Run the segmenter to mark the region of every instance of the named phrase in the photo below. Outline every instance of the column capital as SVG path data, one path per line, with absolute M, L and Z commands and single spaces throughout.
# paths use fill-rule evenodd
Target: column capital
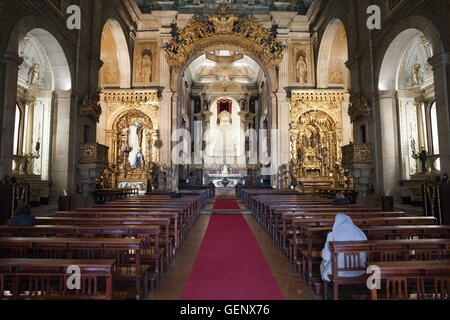
M 72 90 L 55 90 L 53 92 L 55 99 L 71 99 L 72 97 Z
M 376 94 L 376 97 L 379 99 L 392 99 L 396 98 L 397 92 L 396 90 L 378 90 Z

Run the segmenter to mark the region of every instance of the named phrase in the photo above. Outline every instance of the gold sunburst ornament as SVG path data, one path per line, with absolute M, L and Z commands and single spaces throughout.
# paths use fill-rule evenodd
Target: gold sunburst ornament
M 279 43 L 274 35 L 261 25 L 255 17 L 250 15 L 244 19 L 240 19 L 236 14 L 232 13 L 231 8 L 225 5 L 221 5 L 215 14 L 209 15 L 207 21 L 201 21 L 199 16 L 192 17 L 188 22 L 185 28 L 168 43 L 164 47 L 168 63 L 172 68 L 177 69 L 181 68 L 194 54 L 199 53 L 213 46 L 232 47 L 244 47 L 254 54 L 265 64 L 271 67 L 275 67 L 279 65 L 283 57 L 284 46 Z

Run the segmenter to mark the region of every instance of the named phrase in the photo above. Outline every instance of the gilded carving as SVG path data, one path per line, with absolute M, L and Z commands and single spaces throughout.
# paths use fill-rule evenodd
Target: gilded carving
M 371 113 L 372 112 L 372 108 L 368 105 L 368 103 L 364 97 L 359 95 L 355 92 L 351 92 L 350 97 L 350 106 L 348 112 L 349 115 L 352 122 L 353 123 L 359 119 L 360 118 L 364 118 L 368 117 Z
M 97 90 L 97 91 L 90 95 L 84 98 L 79 110 L 80 114 L 80 115 L 89 117 L 98 122 L 102 113 L 102 110 L 100 104 L 100 90 Z
M 309 181 L 313 180 L 328 181 L 332 178 L 332 183 L 338 184 L 342 182 L 342 168 L 340 164 L 342 156 L 340 148 L 342 144 L 342 116 L 341 112 L 343 103 L 348 103 L 349 95 L 347 91 L 341 90 L 327 91 L 329 90 L 297 90 L 292 92 L 291 98 L 290 115 L 290 140 L 291 164 L 292 175 L 299 181 Z
M 113 123 L 117 117 L 124 112 L 131 109 L 139 109 L 151 118 L 153 124 L 157 129 L 159 126 L 159 103 L 160 101 L 157 90 L 136 90 L 131 89 L 127 90 L 104 90 L 101 95 L 101 101 L 106 103 L 108 112 L 107 117 L 108 128 L 112 127 Z
M 188 60 L 192 55 L 214 45 L 219 44 L 224 47 L 231 46 L 237 46 L 247 48 L 256 54 L 261 60 L 265 64 L 273 67 L 279 65 L 282 59 L 284 49 L 282 45 L 277 41 L 276 37 L 261 25 L 254 16 L 248 16 L 246 20 L 239 19 L 230 9 L 228 6 L 222 5 L 218 9 L 217 14 L 209 15 L 207 21 L 202 21 L 200 17 L 195 16 L 189 20 L 185 28 L 167 44 L 164 48 L 169 65 L 175 69 L 181 68 Z
M 344 166 L 348 166 L 358 164 L 372 164 L 372 149 L 370 144 L 351 144 L 346 146 L 342 147 L 342 154 L 343 158 L 342 162 Z

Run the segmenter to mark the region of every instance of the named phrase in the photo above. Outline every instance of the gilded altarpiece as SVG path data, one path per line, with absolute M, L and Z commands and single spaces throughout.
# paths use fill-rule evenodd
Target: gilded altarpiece
M 108 158 L 110 166 L 108 170 L 112 180 L 111 185 L 115 187 L 136 187 L 145 191 L 147 181 L 151 180 L 159 163 L 159 150 L 160 146 L 159 131 L 159 100 L 157 90 L 104 90 L 102 94 L 101 98 L 107 109 L 106 144 L 109 148 L 109 153 Z
M 349 104 L 349 95 L 347 91 L 341 90 L 299 90 L 291 92 L 290 119 L 290 153 L 292 174 L 294 178 L 306 184 L 308 183 L 319 182 L 329 186 L 338 186 L 340 182 L 344 180 L 344 171 L 341 164 L 342 156 L 341 152 L 343 131 L 342 106 L 345 103 Z

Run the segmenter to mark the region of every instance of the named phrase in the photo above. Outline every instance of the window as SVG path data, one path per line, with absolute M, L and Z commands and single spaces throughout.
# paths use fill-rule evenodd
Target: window
M 425 140 L 424 138 L 425 144 L 424 148 L 430 152 L 431 151 L 429 148 L 427 136 L 428 129 L 427 126 L 428 123 L 426 117 L 427 113 L 426 112 L 426 105 L 424 104 L 422 104 L 422 115 L 423 131 L 425 135 Z
M 439 136 L 437 120 L 437 113 L 436 102 L 433 102 L 430 111 L 431 130 L 432 150 L 434 155 L 438 155 L 440 153 L 439 144 Z M 439 158 L 436 162 L 436 169 L 440 170 L 440 160 Z
M 13 155 L 17 155 L 19 150 L 19 140 L 20 128 L 21 116 L 21 112 L 20 108 L 18 104 L 16 104 L 15 116 L 14 135 Z

